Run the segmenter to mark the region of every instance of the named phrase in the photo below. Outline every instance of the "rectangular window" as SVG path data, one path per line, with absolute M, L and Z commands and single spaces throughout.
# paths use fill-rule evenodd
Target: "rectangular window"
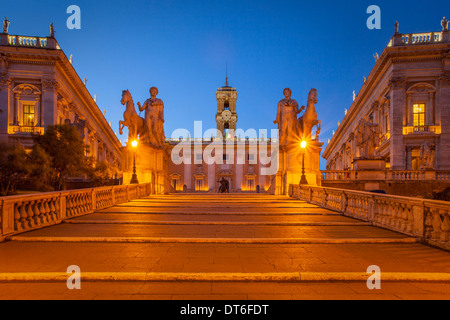
M 413 107 L 413 125 L 415 129 L 415 131 L 424 131 L 425 127 L 425 104 L 414 104 Z
M 35 110 L 34 105 L 23 105 L 23 126 L 34 126 L 35 124 Z

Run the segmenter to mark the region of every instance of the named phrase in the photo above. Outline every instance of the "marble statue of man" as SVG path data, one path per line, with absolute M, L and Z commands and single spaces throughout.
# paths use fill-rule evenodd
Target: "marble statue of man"
M 145 122 L 147 127 L 148 141 L 151 144 L 158 147 L 163 147 L 165 142 L 164 125 L 164 104 L 162 100 L 157 98 L 158 90 L 155 86 L 150 89 L 150 99 L 147 99 L 143 105 L 138 102 L 138 106 L 140 111 L 145 110 Z
M 3 33 L 5 34 L 9 33 L 8 32 L 10 21 L 7 20 L 7 17 L 5 17 L 3 25 Z
M 50 26 L 50 37 L 53 38 L 55 37 L 55 33 L 53 23 L 51 23 Z
M 375 149 L 379 142 L 377 128 L 378 124 L 374 123 L 371 121 L 366 121 L 363 119 L 361 119 L 358 126 L 358 130 L 357 143 L 360 149 L 360 158 L 372 158 L 375 154 Z
M 431 146 L 425 141 L 423 145 L 421 146 L 420 151 L 420 156 L 421 164 L 420 169 L 432 169 L 434 165 L 433 164 L 434 160 L 433 158 Z
M 292 99 L 291 98 L 292 91 L 288 88 L 284 88 L 283 93 L 286 99 L 283 99 L 278 103 L 276 121 L 275 119 L 274 124 L 278 124 L 279 136 L 279 145 L 284 146 L 288 144 L 293 137 L 296 131 L 297 114 L 301 112 L 305 108 L 303 107 L 299 111 L 299 106 L 296 100 Z
M 448 31 L 448 22 L 446 18 L 444 17 L 442 21 L 441 22 L 442 27 L 442 31 Z

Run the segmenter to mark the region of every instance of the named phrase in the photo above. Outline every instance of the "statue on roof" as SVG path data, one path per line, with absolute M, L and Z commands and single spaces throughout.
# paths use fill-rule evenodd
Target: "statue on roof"
M 50 37 L 53 38 L 55 37 L 55 33 L 53 23 L 51 23 L 50 26 Z
M 446 18 L 444 16 L 443 19 L 441 22 L 442 27 L 442 31 L 448 31 L 448 22 Z
M 7 17 L 5 17 L 3 25 L 3 32 L 4 34 L 8 34 L 8 32 L 10 21 L 7 20 Z

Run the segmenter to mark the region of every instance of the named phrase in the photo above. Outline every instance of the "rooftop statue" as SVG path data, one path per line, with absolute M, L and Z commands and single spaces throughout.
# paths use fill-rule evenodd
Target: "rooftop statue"
M 55 32 L 54 27 L 52 22 L 50 25 L 50 37 L 53 38 L 55 37 Z
M 444 16 L 443 19 L 441 22 L 442 27 L 442 31 L 448 31 L 448 22 L 446 18 Z
M 10 21 L 7 20 L 7 17 L 5 17 L 3 25 L 3 33 L 5 34 L 9 33 L 8 32 Z

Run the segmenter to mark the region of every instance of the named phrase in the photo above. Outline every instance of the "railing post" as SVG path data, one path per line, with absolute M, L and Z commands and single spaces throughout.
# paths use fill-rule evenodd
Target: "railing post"
M 421 237 L 419 238 L 424 239 L 425 235 L 425 216 L 424 214 L 425 212 L 423 203 L 419 204 L 414 204 L 412 209 L 413 213 L 413 228 L 412 233 L 413 231 L 414 236 Z
M 341 191 L 341 207 L 340 209 L 341 213 L 345 214 L 345 212 L 347 205 L 347 197 L 344 191 Z
M 94 187 L 91 192 L 91 199 L 92 207 L 92 211 L 95 211 L 96 209 L 96 193 Z
M 1 212 L 1 229 L 2 235 L 6 235 L 6 234 L 14 232 L 14 202 L 9 202 L 4 200 L 2 201 Z
M 112 186 L 111 189 L 111 204 L 114 206 L 116 203 L 114 190 L 114 186 Z
M 67 208 L 66 204 L 67 198 L 66 200 L 66 195 L 63 195 L 61 192 L 59 199 L 59 209 L 60 207 L 59 214 L 59 220 L 64 220 L 67 216 L 67 212 L 66 208 Z
M 376 203 L 375 199 L 372 195 L 372 197 L 369 197 L 367 201 L 368 208 L 367 209 L 367 218 L 370 223 L 372 223 L 375 221 L 376 215 L 376 207 L 375 203 Z

